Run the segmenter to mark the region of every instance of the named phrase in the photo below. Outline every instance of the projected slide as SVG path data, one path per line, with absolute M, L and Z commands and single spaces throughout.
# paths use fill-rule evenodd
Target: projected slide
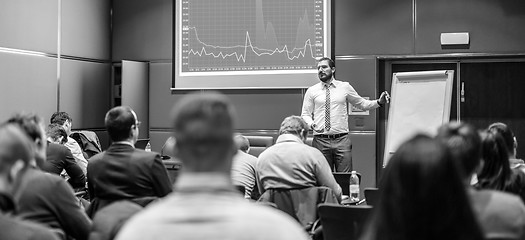
M 316 59 L 329 55 L 329 46 L 328 1 L 322 0 L 179 0 L 177 6 L 176 33 L 177 37 L 176 46 L 176 77 L 255 75 L 298 74 L 316 74 Z M 309 80 L 301 84 L 300 80 L 292 78 L 290 87 L 305 87 L 313 82 Z M 175 88 L 178 83 L 175 78 Z M 197 77 L 196 81 L 202 81 Z M 253 87 L 259 87 L 260 83 Z

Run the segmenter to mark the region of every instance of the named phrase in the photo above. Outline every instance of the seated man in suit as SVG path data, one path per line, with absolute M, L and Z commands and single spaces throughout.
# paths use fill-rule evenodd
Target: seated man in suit
M 139 122 L 135 113 L 130 107 L 123 106 L 119 106 L 108 111 L 105 117 L 105 126 L 112 142 L 112 144 L 107 150 L 92 157 L 88 166 L 88 188 L 92 202 L 88 211 L 89 216 L 93 216 L 96 211 L 114 201 L 121 200 L 130 200 L 142 206 L 145 206 L 155 199 L 163 197 L 172 191 L 172 187 L 165 167 L 159 154 L 154 152 L 148 152 L 141 149 L 137 149 L 133 146 L 137 140 L 139 133 Z
M 175 191 L 163 200 L 152 204 L 128 221 L 117 236 L 117 240 L 154 239 L 158 240 L 167 239 L 252 239 L 268 240 L 293 239 L 300 240 L 307 239 L 307 235 L 295 221 L 274 209 L 256 205 L 245 200 L 232 186 L 230 174 L 232 158 L 236 151 L 233 140 L 233 107 L 223 95 L 208 94 L 190 94 L 186 96 L 177 103 L 174 113 L 174 135 L 177 142 L 176 146 L 178 155 L 185 166 L 174 186 Z
M 41 223 L 51 228 L 63 238 L 67 237 L 71 237 L 78 240 L 87 239 L 91 225 L 91 221 L 80 206 L 79 201 L 75 196 L 72 188 L 62 177 L 46 173 L 38 169 L 37 166 L 41 166 L 45 161 L 47 144 L 43 122 L 41 118 L 33 114 L 16 114 L 7 121 L 18 126 L 30 137 L 34 151 L 34 158 L 30 162 L 30 166 L 21 173 L 20 180 L 13 194 L 15 202 L 18 206 L 17 211 L 17 215 L 24 219 Z
M 342 189 L 337 183 L 333 175 L 330 167 L 321 152 L 317 149 L 304 144 L 308 133 L 308 127 L 305 121 L 299 116 L 288 116 L 281 124 L 278 137 L 275 144 L 267 149 L 259 156 L 256 167 L 257 177 L 257 183 L 261 192 L 270 189 L 298 189 L 317 186 L 325 186 L 332 189 L 339 201 L 341 201 Z
M 43 226 L 14 218 L 11 214 L 16 208 L 15 204 L 10 194 L 21 174 L 29 165 L 29 161 L 33 159 L 34 155 L 29 138 L 24 134 L 20 128 L 12 124 L 5 124 L 0 127 L 0 239 L 21 240 L 29 239 L 58 240 L 58 236 L 51 232 L 51 230 Z
M 493 190 L 475 190 L 470 184 L 471 177 L 481 163 L 481 139 L 477 131 L 470 125 L 453 122 L 445 125 L 439 128 L 437 138 L 441 140 L 450 148 L 453 155 L 459 162 L 465 177 L 464 182 L 470 196 L 471 204 L 481 226 L 487 239 L 525 239 L 525 206 L 519 196 Z
M 56 124 L 52 124 L 48 126 L 47 132 L 47 137 L 46 160 L 41 167 L 43 171 L 59 175 L 65 170 L 65 171 L 69 177 L 68 182 L 74 188 L 85 188 L 86 180 L 85 176 L 81 169 L 76 162 L 70 150 L 66 147 L 62 145 L 67 141 L 67 135 L 64 129 L 60 126 Z
M 235 138 L 235 143 L 239 149 L 233 158 L 232 169 L 231 175 L 234 186 L 244 186 L 244 194 L 245 198 L 251 198 L 252 192 L 254 188 L 255 184 L 255 167 L 257 160 L 257 158 L 249 154 L 248 153 L 250 147 L 249 142 L 247 138 L 241 135 L 237 135 Z
M 64 145 L 70 150 L 75 159 L 77 163 L 80 167 L 85 175 L 86 175 L 88 161 L 86 159 L 80 146 L 78 142 L 69 136 L 71 135 L 72 123 L 73 119 L 69 115 L 68 113 L 64 112 L 56 112 L 52 114 L 50 121 L 51 124 L 57 124 L 63 127 L 66 132 L 67 136 L 67 141 Z

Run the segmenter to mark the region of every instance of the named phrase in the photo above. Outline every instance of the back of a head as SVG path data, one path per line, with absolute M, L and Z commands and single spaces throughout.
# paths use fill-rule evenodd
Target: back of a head
M 129 139 L 131 137 L 130 132 L 132 127 L 136 122 L 137 120 L 131 108 L 127 106 L 119 106 L 111 109 L 106 113 L 105 120 L 105 126 L 107 131 L 110 138 L 113 142 L 122 141 Z
M 230 171 L 231 167 L 231 158 L 236 151 L 233 140 L 234 119 L 233 121 L 234 111 L 230 102 L 224 95 L 216 93 L 194 93 L 187 95 L 174 106 L 173 115 L 173 120 L 174 136 L 177 143 L 176 148 L 181 160 L 184 164 L 185 170 L 198 172 L 217 171 Z
M 29 138 L 17 125 L 8 123 L 0 126 L 0 174 L 5 174 L 17 160 L 22 160 L 25 164 L 27 166 L 30 160 L 34 159 L 34 152 L 33 147 Z
M 62 142 L 59 144 L 62 144 L 66 142 L 68 137 L 65 129 L 61 125 L 54 123 L 56 124 L 51 124 L 47 126 L 46 133 L 47 137 L 52 139 L 54 142 L 58 141 L 59 138 L 62 137 Z
M 234 139 L 235 143 L 239 150 L 240 150 L 247 153 L 250 147 L 250 143 L 247 137 L 244 136 L 240 134 L 237 134 Z
M 497 122 L 492 124 L 488 127 L 489 132 L 490 131 L 499 133 L 503 139 L 506 145 L 508 152 L 509 156 L 513 154 L 515 142 L 514 138 L 515 138 L 514 134 L 510 128 L 505 124 L 500 122 Z
M 304 121 L 302 117 L 293 115 L 292 116 L 286 117 L 283 121 L 280 126 L 279 133 L 279 135 L 286 134 L 292 134 L 297 135 L 297 136 L 306 138 L 308 131 L 308 126 L 306 122 Z
M 449 149 L 454 157 L 457 159 L 465 177 L 469 177 L 473 174 L 480 163 L 481 157 L 481 139 L 478 132 L 476 131 L 474 127 L 468 124 L 456 122 L 450 122 L 440 127 L 436 138 L 443 142 Z
M 72 119 L 67 112 L 57 112 L 53 113 L 50 119 L 50 123 L 53 124 L 65 125 L 63 124 L 67 121 L 72 122 Z
M 47 144 L 45 137 L 45 133 L 43 121 L 39 116 L 33 113 L 18 113 L 13 116 L 7 120 L 7 123 L 11 123 L 17 125 L 29 138 L 32 142 L 34 147 L 33 148 L 35 156 L 36 163 L 39 167 L 44 163 L 46 155 L 45 151 Z
M 389 161 L 380 182 L 381 196 L 371 224 L 368 231 L 376 236 L 372 239 L 481 239 L 481 232 L 471 209 L 465 188 L 462 182 L 461 175 L 452 156 L 446 146 L 436 140 L 424 135 L 417 135 L 401 145 Z
M 478 174 L 479 187 L 500 190 L 504 190 L 506 185 L 509 183 L 511 173 L 508 152 L 502 136 L 497 132 L 487 130 L 482 133 L 482 152 L 483 166 L 481 170 Z

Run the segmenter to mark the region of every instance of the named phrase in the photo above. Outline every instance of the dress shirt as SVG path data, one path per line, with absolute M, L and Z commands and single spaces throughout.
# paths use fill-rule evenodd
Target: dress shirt
M 238 150 L 237 154 L 233 157 L 231 176 L 234 185 L 239 185 L 245 187 L 245 198 L 250 198 L 253 189 L 255 184 L 255 167 L 257 160 L 257 158 L 251 155 L 240 150 Z
M 243 199 L 232 186 L 230 178 L 227 174 L 207 173 L 191 173 L 183 172 L 175 183 L 174 192 L 167 197 L 150 205 L 144 210 L 138 213 L 126 223 L 117 236 L 116 240 L 154 239 L 158 240 L 167 239 L 226 239 L 235 240 L 242 239 L 279 240 L 283 239 L 298 240 L 309 239 L 297 221 L 278 210 L 256 204 Z
M 525 206 L 519 197 L 515 195 L 493 190 L 481 190 L 477 191 L 472 188 L 468 188 L 468 193 L 473 210 L 487 239 L 525 239 Z
M 303 103 L 301 115 L 310 128 L 315 124 L 314 135 L 319 134 L 332 134 L 347 133 L 349 132 L 348 121 L 348 108 L 349 104 L 363 110 L 368 110 L 378 108 L 380 104 L 375 100 L 367 100 L 360 96 L 348 82 L 344 82 L 333 79 L 328 86 L 330 89 L 330 120 L 331 127 L 329 131 L 325 131 L 325 115 L 326 83 L 320 82 L 312 86 L 306 91 Z
M 317 149 L 304 144 L 298 137 L 292 134 L 282 134 L 277 139 L 275 144 L 262 152 L 258 159 L 256 167 L 258 185 L 262 194 L 265 190 L 274 188 L 281 189 L 295 189 L 318 186 L 325 186 L 332 189 L 337 197 L 340 199 L 342 192 L 341 188 L 337 183 L 327 162 L 322 153 Z
M 63 145 L 65 146 L 70 150 L 77 163 L 80 167 L 85 175 L 87 175 L 87 168 L 88 162 L 85 158 L 83 154 L 82 148 L 80 146 L 76 141 L 76 140 L 68 136 L 68 141 Z

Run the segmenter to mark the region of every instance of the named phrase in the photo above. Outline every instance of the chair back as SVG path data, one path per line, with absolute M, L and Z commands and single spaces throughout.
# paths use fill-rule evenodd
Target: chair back
M 358 239 L 372 210 L 371 206 L 364 205 L 354 206 L 346 206 L 331 204 L 319 204 L 318 211 L 323 231 L 324 240 L 351 240 Z
M 343 196 L 344 195 L 349 195 L 349 186 L 351 173 L 349 172 L 334 172 L 333 174 L 336 181 L 340 186 L 342 189 Z M 361 174 L 358 172 L 357 171 L 357 175 L 359 179 L 360 184 L 361 182 Z
M 331 189 L 326 187 L 308 187 L 310 188 L 298 189 L 269 189 L 264 192 L 259 199 L 258 202 L 274 206 L 278 209 L 286 213 L 298 221 L 305 229 L 310 230 L 313 224 L 318 218 L 317 207 L 319 203 L 330 203 L 337 204 L 337 198 Z
M 248 140 L 250 145 L 250 149 L 248 153 L 256 157 L 257 157 L 265 150 L 269 147 L 273 145 L 273 141 L 274 141 L 272 136 L 245 136 Z
M 364 194 L 366 199 L 367 205 L 369 205 L 373 206 L 377 204 L 379 200 L 379 192 L 378 188 L 365 188 L 364 190 Z

